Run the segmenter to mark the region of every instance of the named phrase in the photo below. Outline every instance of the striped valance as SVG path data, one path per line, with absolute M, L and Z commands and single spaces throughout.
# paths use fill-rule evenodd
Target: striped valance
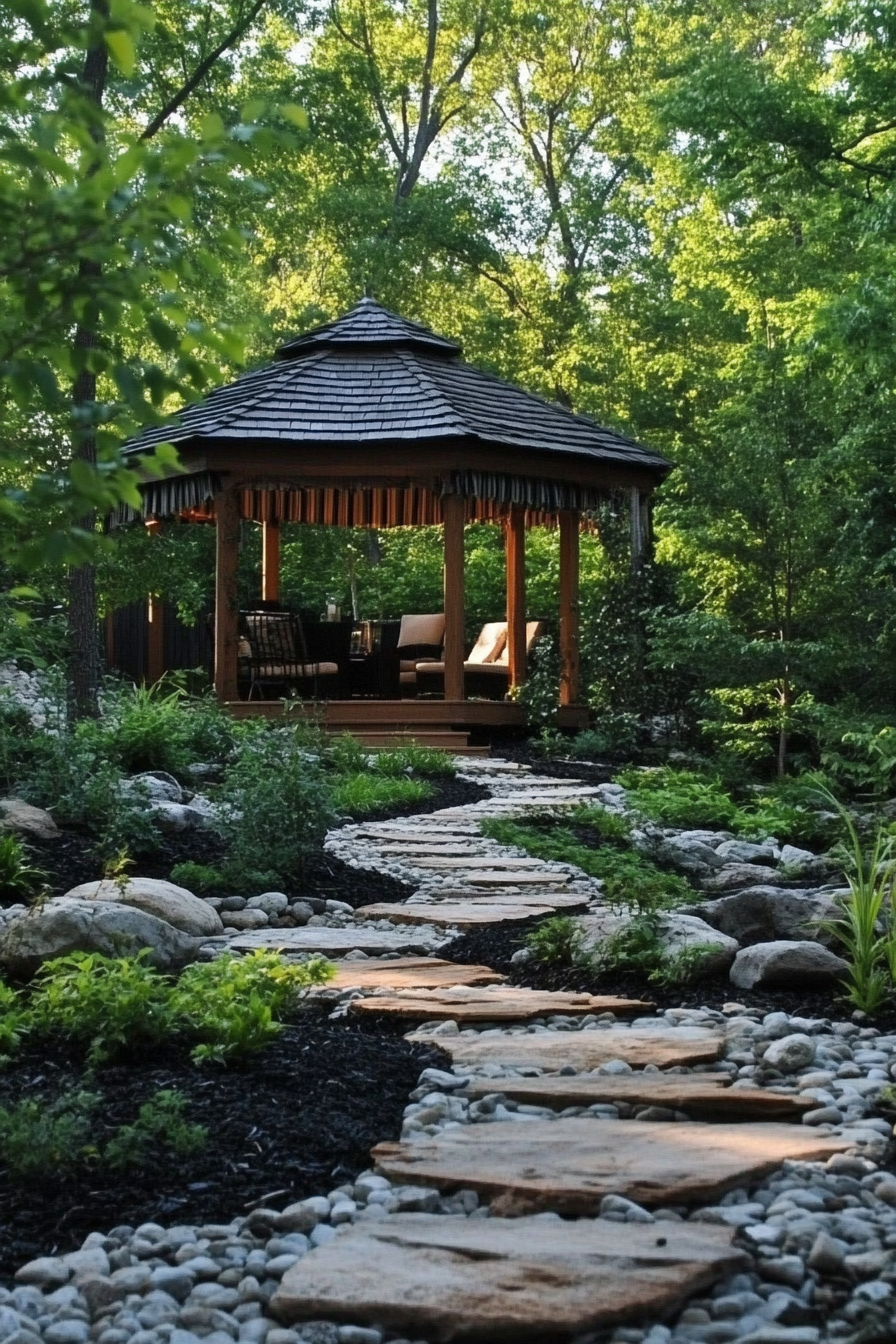
M 442 484 L 441 495 L 461 495 L 469 499 L 486 500 L 506 506 L 517 505 L 542 514 L 552 514 L 562 510 L 575 509 L 581 511 L 598 509 L 609 497 L 608 491 L 559 482 L 488 472 L 464 470 L 452 472 Z

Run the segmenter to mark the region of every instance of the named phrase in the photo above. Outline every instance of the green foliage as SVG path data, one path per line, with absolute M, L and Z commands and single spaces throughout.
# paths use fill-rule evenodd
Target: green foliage
M 609 709 L 597 715 L 595 725 L 591 728 L 577 733 L 567 744 L 568 755 L 574 759 L 602 761 L 627 760 L 636 754 L 642 739 L 642 732 L 638 715 L 624 711 L 614 712 Z
M 377 773 L 392 777 L 415 774 L 432 777 L 453 777 L 456 773 L 456 768 L 453 758 L 440 749 L 424 747 L 413 742 L 406 746 L 378 752 L 374 758 L 372 767 Z
M 228 845 L 230 865 L 237 871 L 267 874 L 276 882 L 286 882 L 298 872 L 305 857 L 320 843 L 331 819 L 333 803 L 317 755 L 308 751 L 294 729 L 260 727 L 241 738 L 237 756 L 220 790 L 215 828 Z
M 173 866 L 169 875 L 170 881 L 189 890 L 195 894 L 206 895 L 220 890 L 226 881 L 224 872 L 220 868 L 191 861 L 187 861 Z
M 333 787 L 332 796 L 334 806 L 340 812 L 355 816 L 360 816 L 385 808 L 422 802 L 432 796 L 433 787 L 424 780 L 417 780 L 404 777 L 379 776 L 367 773 L 339 777 Z
M 681 904 L 693 899 L 693 891 L 683 879 L 660 869 L 647 858 L 631 850 L 616 847 L 621 837 L 615 816 L 600 824 L 608 826 L 604 836 L 609 842 L 596 849 L 583 843 L 568 828 L 550 817 L 544 820 L 530 818 L 526 824 L 497 819 L 481 822 L 482 833 L 502 844 L 518 846 L 534 857 L 575 865 L 590 876 L 601 880 L 607 900 L 614 905 L 630 906 L 640 911 L 653 911 Z
M 0 832 L 0 904 L 10 904 L 21 901 L 26 901 L 38 891 L 46 880 L 46 874 L 30 863 L 26 847 L 22 840 L 12 832 Z
M 133 1124 L 121 1126 L 105 1147 L 104 1160 L 114 1170 L 140 1166 L 166 1152 L 174 1157 L 184 1158 L 202 1150 L 207 1145 L 208 1133 L 204 1126 L 186 1121 L 183 1117 L 188 1103 L 183 1095 L 174 1090 L 162 1090 L 140 1107 L 137 1120 Z
M 11 988 L 0 981 L 0 1068 L 17 1051 L 28 1025 L 27 1015 L 23 1011 L 19 995 Z
M 57 1032 L 87 1047 L 87 1064 L 95 1065 L 112 1058 L 123 1049 L 158 1042 L 174 1029 L 168 982 L 149 964 L 148 952 L 142 952 L 135 958 L 108 958 L 98 954 L 75 953 L 46 962 L 38 972 L 28 1005 L 30 1023 L 39 1032 Z
M 704 777 L 693 772 L 664 767 L 657 769 L 622 772 L 616 780 L 627 789 L 627 801 L 630 806 L 653 820 L 669 826 L 686 828 L 729 829 L 736 815 L 737 807 L 725 791 L 717 777 Z
M 318 956 L 297 964 L 286 963 L 275 953 L 259 951 L 242 958 L 225 955 L 210 963 L 197 963 L 187 968 L 176 982 L 154 970 L 144 952 L 133 958 L 109 958 L 96 954 L 74 953 L 44 964 L 28 992 L 1 991 L 0 1000 L 10 1053 L 24 1030 L 60 1034 L 86 1048 L 87 1064 L 97 1066 L 119 1055 L 175 1036 L 198 1042 L 193 1052 L 194 1061 L 221 1061 L 262 1048 L 280 1029 L 280 1019 L 309 987 L 326 983 L 335 974 L 332 965 Z
M 30 1178 L 46 1179 L 56 1173 L 63 1173 L 97 1151 L 92 1143 L 93 1116 L 100 1101 L 99 1095 L 85 1090 L 70 1090 L 48 1102 L 32 1098 L 22 1100 L 9 1107 L 0 1105 L 0 1151 L 11 1179 L 19 1181 Z
M 531 950 L 535 959 L 544 964 L 566 967 L 581 964 L 584 934 L 580 924 L 570 916 L 557 915 L 544 920 L 528 934 L 525 940 L 525 946 Z
M 259 951 L 245 957 L 223 956 L 210 963 L 194 964 L 182 973 L 171 1000 L 172 1013 L 200 1042 L 192 1052 L 195 1062 L 223 1062 L 234 1056 L 259 1050 L 280 1030 L 278 1018 L 292 1006 L 303 992 L 312 986 L 325 984 L 336 973 L 331 964 L 318 956 L 297 964 L 287 963 L 274 953 Z
M 183 779 L 187 766 L 197 761 L 223 762 L 231 755 L 235 741 L 233 721 L 211 698 L 191 699 L 180 690 L 169 690 L 162 681 L 152 686 L 124 688 L 106 707 L 99 731 L 108 756 L 126 773 L 131 774 L 162 770 Z
M 870 853 L 866 853 L 852 817 L 831 794 L 827 799 L 839 812 L 848 837 L 845 849 L 850 896 L 837 898 L 843 917 L 824 926 L 836 937 L 850 968 L 845 978 L 845 998 L 855 1007 L 872 1015 L 891 999 L 896 989 L 896 906 L 893 901 L 896 882 L 896 854 L 893 840 L 882 827 L 877 830 Z
M 822 766 L 835 783 L 852 791 L 876 798 L 892 796 L 896 787 L 896 731 L 891 716 L 886 717 L 862 711 L 853 703 L 836 708 L 818 707 L 815 717 Z

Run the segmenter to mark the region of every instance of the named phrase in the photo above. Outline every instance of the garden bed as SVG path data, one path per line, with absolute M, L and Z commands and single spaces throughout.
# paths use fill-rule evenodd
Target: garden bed
M 73 1086 L 101 1093 L 90 1142 L 101 1150 L 118 1127 L 135 1121 L 140 1106 L 162 1090 L 177 1090 L 187 1101 L 183 1119 L 207 1128 L 207 1143 L 200 1151 L 123 1170 L 110 1170 L 100 1158 L 88 1159 L 68 1177 L 55 1172 L 44 1181 L 30 1177 L 15 1188 L 0 1167 L 0 1278 L 9 1278 L 19 1265 L 36 1256 L 77 1249 L 88 1232 L 155 1220 L 168 1224 L 225 1222 L 259 1204 L 281 1208 L 295 1200 L 329 1191 L 369 1166 L 369 1150 L 378 1140 L 399 1138 L 403 1109 L 422 1069 L 429 1065 L 444 1066 L 445 1056 L 430 1047 L 413 1045 L 374 1024 L 333 1024 L 311 1008 L 301 1011 L 263 1051 L 223 1066 L 191 1064 L 188 1046 L 168 1043 L 85 1073 L 65 1041 L 47 1042 L 19 1053 L 0 1075 L 0 1104 L 53 1096 Z

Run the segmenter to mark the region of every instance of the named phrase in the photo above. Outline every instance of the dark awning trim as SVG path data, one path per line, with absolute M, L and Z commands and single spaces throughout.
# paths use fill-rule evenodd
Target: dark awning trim
M 568 509 L 591 510 L 599 508 L 609 497 L 609 491 L 563 483 L 487 472 L 465 470 L 452 472 L 442 483 L 441 494 L 492 500 L 505 505 L 517 505 L 547 513 Z
M 110 515 L 109 526 L 113 528 L 150 517 L 169 518 L 191 509 L 200 509 L 210 503 L 221 487 L 219 477 L 213 473 L 205 471 L 189 475 L 181 475 L 162 480 L 146 482 L 139 486 L 143 505 L 138 511 L 127 505 L 121 505 Z

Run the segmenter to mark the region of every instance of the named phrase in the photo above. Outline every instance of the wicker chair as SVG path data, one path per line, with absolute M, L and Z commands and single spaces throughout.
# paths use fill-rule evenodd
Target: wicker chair
M 262 610 L 240 612 L 239 625 L 240 636 L 239 657 L 240 683 L 246 687 L 246 699 L 278 698 L 293 690 L 319 699 L 326 692 L 332 697 L 339 695 L 344 675 L 337 659 L 310 659 L 301 622 L 289 612 Z

